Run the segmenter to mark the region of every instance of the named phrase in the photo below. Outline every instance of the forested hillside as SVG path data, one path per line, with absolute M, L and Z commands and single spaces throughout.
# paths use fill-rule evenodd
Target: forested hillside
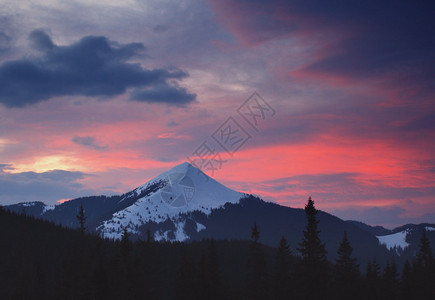
M 306 205 L 307 223 L 301 242 L 297 245 L 291 245 L 283 238 L 275 248 L 261 244 L 261 229 L 254 222 L 251 233 L 245 240 L 205 240 L 188 243 L 153 242 L 151 238 L 133 243 L 129 240 L 129 232 L 125 230 L 121 241 L 110 241 L 51 223 L 21 214 L 0 210 L 0 287 L 3 299 L 316 299 L 320 297 L 334 299 L 421 299 L 433 299 L 435 276 L 433 252 L 425 234 L 421 238 L 421 246 L 413 261 L 406 264 L 402 272 L 397 269 L 394 261 L 389 262 L 383 270 L 374 260 L 365 267 L 368 272 L 359 272 L 358 262 L 352 255 L 353 250 L 345 234 L 338 248 L 338 260 L 328 262 L 324 245 L 320 239 L 314 201 Z

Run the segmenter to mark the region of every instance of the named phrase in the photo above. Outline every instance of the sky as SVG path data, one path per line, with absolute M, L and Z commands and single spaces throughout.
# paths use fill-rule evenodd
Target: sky
M 352 219 L 390 228 L 408 223 L 435 222 L 435 37 L 434 4 L 430 1 L 282 0 L 260 1 L 245 0 L 117 1 L 23 1 L 1 0 L 0 5 L 0 204 L 4 205 L 26 201 L 42 201 L 50 205 L 82 196 L 123 194 L 180 163 L 190 161 L 199 166 L 209 175 L 232 189 L 259 195 L 266 200 L 301 209 L 310 195 L 318 208 L 344 219 Z

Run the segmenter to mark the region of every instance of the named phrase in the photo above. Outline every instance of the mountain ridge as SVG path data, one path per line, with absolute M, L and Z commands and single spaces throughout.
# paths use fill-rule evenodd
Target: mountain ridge
M 188 163 L 182 163 L 159 175 L 142 185 L 124 194 L 115 196 L 94 196 L 77 198 L 55 206 L 48 206 L 41 202 L 15 204 L 5 208 L 22 214 L 22 212 L 72 228 L 78 227 L 76 216 L 80 206 L 84 207 L 89 231 L 108 239 L 120 239 L 124 227 L 128 229 L 133 239 L 147 239 L 150 232 L 155 241 L 194 241 L 206 238 L 227 239 L 248 239 L 250 235 L 250 227 L 255 221 L 259 226 L 262 233 L 260 241 L 270 246 L 275 246 L 283 235 L 295 247 L 300 240 L 306 221 L 304 209 L 288 207 L 265 201 L 257 197 L 229 189 Z M 403 258 L 412 256 L 418 244 L 418 235 L 422 230 L 411 230 L 412 225 L 406 225 L 408 230 L 402 239 L 406 239 L 405 249 L 398 250 L 395 239 L 387 236 L 396 232 L 380 227 L 375 227 L 356 221 L 345 221 L 326 212 L 319 211 L 321 238 L 327 245 L 329 259 L 334 259 L 338 245 L 346 229 L 349 239 L 360 261 L 364 264 L 374 257 L 391 257 L 391 255 L 402 255 Z M 435 231 L 430 233 L 431 238 L 435 240 Z M 386 239 L 394 242 L 389 244 Z

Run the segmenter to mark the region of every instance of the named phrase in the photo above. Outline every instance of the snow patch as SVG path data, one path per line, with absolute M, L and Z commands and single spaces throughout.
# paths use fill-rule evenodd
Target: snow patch
M 163 241 L 168 240 L 168 236 L 169 230 L 162 233 L 159 229 L 159 231 L 156 231 L 154 235 L 154 240 L 157 241 Z
M 199 231 L 204 230 L 206 229 L 206 225 L 205 227 L 204 225 L 197 222 L 196 223 L 196 228 L 197 232 L 201 232 Z
M 191 212 L 196 211 L 209 215 L 212 209 L 222 208 L 226 203 L 238 203 L 245 194 L 230 189 L 219 183 L 188 163 L 183 163 L 162 174 L 145 184 L 136 189 L 126 197 L 140 196 L 147 188 L 160 183 L 162 185 L 157 189 L 151 190 L 128 207 L 113 214 L 111 219 L 105 221 L 97 228 L 101 233 L 103 237 L 119 239 L 122 234 L 122 229 L 126 226 L 138 232 L 139 227 L 149 222 L 161 223 L 169 219 L 176 225 L 175 238 L 178 241 L 183 241 L 189 238 L 184 231 L 184 227 L 185 223 L 181 224 L 177 221 L 180 215 Z M 155 240 L 167 240 L 168 232 L 159 232 L 154 235 Z M 172 202 L 169 197 L 173 195 L 177 196 L 184 195 L 184 201 Z M 197 231 L 205 229 L 205 225 L 197 224 Z
M 46 213 L 48 211 L 53 210 L 55 209 L 55 205 L 46 205 L 43 207 L 43 211 L 42 214 Z
M 174 234 L 175 234 L 175 240 L 178 241 L 184 241 L 190 238 L 186 233 L 184 230 L 185 222 L 186 221 L 180 221 L 175 223 L 174 223 L 176 230 Z
M 435 231 L 435 228 L 434 227 L 426 226 L 425 229 L 427 231 Z
M 406 242 L 406 238 L 408 231 L 409 230 L 405 230 L 403 231 L 392 234 L 383 236 L 376 236 L 378 239 L 380 244 L 385 244 L 388 249 L 399 248 L 404 249 L 410 245 Z

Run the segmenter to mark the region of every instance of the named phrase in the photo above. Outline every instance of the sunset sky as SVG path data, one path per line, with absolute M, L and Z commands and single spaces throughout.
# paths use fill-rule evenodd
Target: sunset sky
M 127 192 L 187 159 L 206 142 L 225 161 L 216 171 L 206 170 L 209 175 L 232 189 L 259 195 L 266 200 L 293 207 L 301 207 L 311 195 L 319 208 L 344 219 L 354 219 L 391 228 L 407 223 L 435 222 L 435 65 L 434 4 L 430 1 L 300 1 L 231 1 L 227 0 L 193 1 L 106 1 L 23 1 L 1 0 L 0 5 L 0 204 L 4 205 L 25 201 L 41 201 L 51 204 L 81 196 L 101 194 L 109 195 Z M 238 124 L 248 139 L 230 155 L 214 140 L 230 121 Z M 241 115 L 256 99 L 248 97 L 258 91 L 260 104 L 269 108 L 254 127 Z

